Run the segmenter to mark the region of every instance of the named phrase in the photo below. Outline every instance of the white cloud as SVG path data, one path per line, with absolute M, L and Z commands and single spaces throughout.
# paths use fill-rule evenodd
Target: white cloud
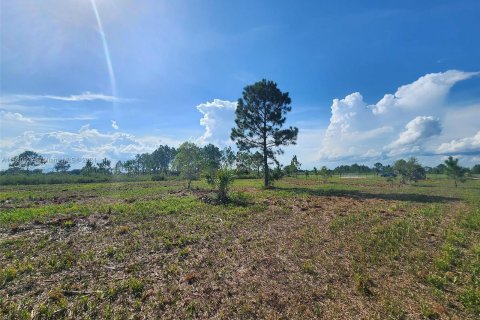
M 398 109 L 411 110 L 418 111 L 418 109 L 426 109 L 436 107 L 443 102 L 449 91 L 457 82 L 471 78 L 480 74 L 480 72 L 466 72 L 455 70 L 450 70 L 443 73 L 432 73 L 421 77 L 413 83 L 401 86 L 394 94 L 387 94 L 376 104 L 371 107 L 374 114 L 381 114 L 389 112 L 394 112 Z
M 118 130 L 119 128 L 119 127 L 116 121 L 114 120 L 109 120 L 111 121 L 111 125 L 113 129 Z
M 393 132 L 393 128 L 389 124 L 381 123 L 375 119 L 360 93 L 356 92 L 349 95 L 342 99 L 334 99 L 331 108 L 332 115 L 330 119 L 330 123 L 323 138 L 319 137 L 321 141 L 320 149 L 317 153 L 317 158 L 333 160 L 339 160 L 348 158 L 354 156 L 359 156 L 365 154 L 373 154 L 371 148 L 367 148 L 366 141 L 369 141 L 369 146 L 379 140 Z
M 99 93 L 93 93 L 88 91 L 77 95 L 62 96 L 56 95 L 40 95 L 22 94 L 18 94 L 2 95 L 0 98 L 0 104 L 9 104 L 27 101 L 52 100 L 65 101 L 69 102 L 90 101 L 120 102 L 127 102 L 132 100 Z
M 26 117 L 23 115 L 17 112 L 6 112 L 2 110 L 1 112 L 0 110 L 0 114 L 2 121 L 2 126 L 6 125 L 5 124 L 4 121 L 19 122 L 33 123 L 33 120 L 30 118 Z
M 468 137 L 450 141 L 450 142 L 443 143 L 437 148 L 437 153 L 442 154 L 474 154 L 478 156 L 480 153 L 480 130 L 472 137 Z
M 230 144 L 230 133 L 231 129 L 234 125 L 236 102 L 216 99 L 210 102 L 203 103 L 197 106 L 197 110 L 201 112 L 203 116 L 200 120 L 200 124 L 205 127 L 205 131 L 203 135 L 197 139 L 197 143 L 204 144 L 212 143 L 220 146 L 224 146 Z
M 15 122 L 22 122 L 31 124 L 40 122 L 45 121 L 78 121 L 93 120 L 97 117 L 89 116 L 73 116 L 67 117 L 69 116 L 63 117 L 36 117 L 26 116 L 18 112 L 11 112 L 3 110 L 0 110 L 0 117 L 2 121 L 2 125 L 5 127 L 7 121 L 12 122 L 11 125 L 15 125 Z
M 26 150 L 32 150 L 48 156 L 75 158 L 82 158 L 84 157 L 100 159 L 104 157 L 115 160 L 132 158 L 135 154 L 140 153 L 151 152 L 161 144 L 167 144 L 171 146 L 178 146 L 180 141 L 173 139 L 155 136 L 146 136 L 138 137 L 134 135 L 122 132 L 103 133 L 96 129 L 90 127 L 90 125 L 83 125 L 77 132 L 63 131 L 53 131 L 45 133 L 30 131 L 26 131 L 21 135 L 11 138 L 6 138 L 2 137 L 0 145 L 3 155 L 7 157 L 12 157 Z
M 392 143 L 388 146 L 393 149 L 395 148 L 414 145 L 422 142 L 426 139 L 433 136 L 441 134 L 442 128 L 439 119 L 431 116 L 418 116 L 405 125 L 405 131 L 401 132 L 399 138 Z
M 321 142 L 317 156 L 317 161 L 327 162 L 350 161 L 373 161 L 402 156 L 417 156 L 435 153 L 440 144 L 456 138 L 452 144 L 461 144 L 472 145 L 471 140 L 461 135 L 470 132 L 474 128 L 478 129 L 477 121 L 457 121 L 453 123 L 448 117 L 453 114 L 461 115 L 462 120 L 473 114 L 480 114 L 480 105 L 452 105 L 445 102 L 451 88 L 458 82 L 479 75 L 479 72 L 467 72 L 452 70 L 446 72 L 428 74 L 409 84 L 402 86 L 393 94 L 387 94 L 375 104 L 367 104 L 360 93 L 353 93 L 342 99 L 334 99 L 331 108 L 331 119 L 324 136 L 319 138 Z M 445 143 L 440 150 L 447 150 Z

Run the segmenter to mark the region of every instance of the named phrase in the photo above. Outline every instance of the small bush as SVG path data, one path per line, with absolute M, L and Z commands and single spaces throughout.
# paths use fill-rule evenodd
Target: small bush
M 153 175 L 151 178 L 152 181 L 165 181 L 166 179 L 165 175 L 159 174 L 161 175 Z
M 206 178 L 208 183 L 213 186 L 217 188 L 217 192 L 218 198 L 221 202 L 226 202 L 228 199 L 228 195 L 229 189 L 235 178 L 233 171 L 227 168 L 222 168 L 216 171 L 215 176 L 208 175 Z

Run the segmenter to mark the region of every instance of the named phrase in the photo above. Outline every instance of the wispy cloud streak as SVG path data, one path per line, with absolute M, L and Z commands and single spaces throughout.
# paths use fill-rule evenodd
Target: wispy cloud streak
M 92 93 L 88 91 L 77 95 L 62 96 L 56 95 L 42 95 L 20 94 L 14 94 L 2 95 L 0 98 L 0 104 L 8 104 L 21 102 L 28 101 L 51 100 L 65 101 L 70 102 L 89 101 L 93 101 L 118 102 L 125 102 L 132 101 L 132 99 L 120 98 L 115 96 L 102 94 L 103 93 Z

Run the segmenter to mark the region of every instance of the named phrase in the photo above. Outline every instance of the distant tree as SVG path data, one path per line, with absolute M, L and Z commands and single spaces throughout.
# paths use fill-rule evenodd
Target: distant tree
M 450 155 L 447 160 L 444 161 L 446 168 L 446 172 L 449 177 L 454 180 L 455 187 L 457 187 L 458 186 L 457 181 L 461 182 L 465 182 L 465 176 L 466 170 L 460 166 L 458 164 L 459 160 L 458 158 L 454 158 Z
M 137 170 L 137 161 L 133 159 L 131 159 L 126 161 L 125 161 L 123 165 L 124 169 L 126 170 L 128 175 L 130 175 L 138 173 Z
M 240 151 L 237 153 L 236 160 L 237 172 L 245 174 L 250 174 L 255 171 L 256 176 L 260 178 L 260 172 L 263 165 L 263 156 L 258 151 L 253 154 L 247 151 Z
M 407 161 L 403 159 L 397 160 L 394 165 L 394 172 L 399 175 L 401 179 L 401 183 L 404 184 L 409 181 L 413 182 L 417 182 L 418 180 L 422 180 L 426 178 L 426 174 L 424 168 L 421 166 L 416 158 L 412 157 Z
M 332 171 L 327 168 L 326 166 L 322 166 L 319 173 L 322 178 L 324 183 L 326 183 L 329 177 L 330 178 L 332 175 Z
M 71 169 L 69 173 L 73 175 L 80 175 L 82 173 L 81 170 L 82 169 Z
M 236 168 L 238 173 L 240 174 L 244 174 L 249 175 L 253 169 L 253 165 L 252 160 L 253 160 L 253 156 L 250 152 L 246 151 L 239 151 L 236 156 Z
M 384 167 L 382 163 L 378 162 L 374 164 L 374 169 L 375 173 L 377 176 L 382 173 L 383 173 Z
M 395 162 L 393 167 L 396 174 L 400 176 L 401 182 L 403 184 L 404 184 L 408 181 L 409 175 L 407 163 L 408 162 L 403 159 L 400 159 Z
M 260 177 L 260 173 L 263 163 L 263 158 L 262 154 L 258 151 L 256 151 L 252 156 L 252 164 L 256 172 L 257 177 Z
M 31 167 L 36 167 L 46 163 L 46 160 L 39 154 L 33 151 L 25 151 L 19 155 L 12 158 L 9 165 L 10 168 L 15 168 L 24 169 L 25 167 L 27 174 L 28 174 Z
M 317 168 L 315 167 L 313 167 L 313 172 L 316 178 L 317 179 L 318 179 L 318 175 L 319 173 Z
M 137 174 L 145 174 L 151 172 L 153 167 L 152 157 L 151 155 L 147 153 L 142 153 L 144 154 L 137 154 L 135 157 L 136 167 L 135 165 L 135 170 Z
M 298 171 L 300 170 L 301 164 L 298 160 L 296 156 L 297 155 L 294 155 L 289 165 L 285 166 L 284 170 L 286 175 L 290 176 L 294 176 L 297 177 L 298 175 Z
M 111 172 L 111 161 L 106 158 L 105 158 L 99 163 L 97 163 L 98 168 L 98 172 L 104 174 L 110 174 Z
M 309 170 L 304 170 L 305 178 L 308 179 L 309 174 Z
M 431 173 L 434 174 L 445 174 L 446 172 L 446 168 L 445 164 L 440 164 L 436 166 L 437 167 L 432 168 Z
M 167 145 L 160 145 L 150 156 L 150 163 L 151 169 L 154 173 L 158 173 L 162 171 L 165 173 L 167 173 L 176 154 L 176 149 Z
M 433 173 L 433 168 L 428 166 L 425 166 L 423 167 L 426 173 L 429 174 Z
M 474 174 L 480 174 L 480 164 L 477 164 L 473 166 L 471 170 L 471 173 Z
M 84 166 L 81 170 L 82 174 L 87 175 L 88 175 L 92 174 L 95 170 L 95 168 L 91 159 L 87 159 L 87 160 Z
M 386 174 L 393 174 L 394 172 L 393 167 L 391 165 L 387 165 L 383 167 L 383 173 Z
M 359 165 L 355 163 L 351 165 L 344 165 L 338 166 L 332 171 L 335 173 L 340 175 L 349 173 L 360 174 L 367 174 L 375 170 L 376 169 L 372 169 L 365 165 Z
M 122 173 L 124 169 L 124 165 L 122 161 L 120 160 L 118 160 L 115 165 L 114 170 L 114 174 L 120 174 Z
M 299 171 L 301 167 L 301 163 L 298 160 L 296 155 L 294 155 L 291 161 L 290 166 L 293 172 L 292 172 L 295 176 L 297 179 L 298 175 L 298 171 Z
M 230 146 L 225 148 L 222 151 L 222 155 L 221 159 L 223 166 L 228 168 L 232 168 L 235 163 L 236 159 L 236 157 L 235 153 Z
M 290 164 L 289 164 L 284 167 L 284 174 L 287 176 L 294 176 L 295 174 L 296 168 Z
M 176 156 L 173 162 L 173 167 L 180 172 L 180 173 L 187 181 L 187 188 L 190 189 L 192 180 L 198 179 L 201 171 L 203 162 L 201 149 L 193 143 L 189 142 L 185 142 L 178 148 Z
M 282 167 L 277 161 L 276 166 L 273 170 L 269 170 L 269 176 L 270 174 L 269 180 L 272 185 L 273 183 L 273 182 L 281 179 L 284 175 L 284 169 L 282 169 Z
M 203 167 L 207 174 L 212 175 L 220 168 L 222 160 L 222 153 L 218 147 L 212 144 L 209 144 L 204 146 L 201 150 L 204 163 Z
M 64 159 L 61 159 L 55 163 L 54 170 L 57 172 L 65 172 L 69 170 L 70 166 L 69 162 L 68 161 Z
M 264 80 L 248 86 L 244 88 L 243 97 L 238 100 L 238 104 L 236 110 L 236 127 L 232 129 L 231 135 L 231 139 L 235 141 L 240 151 L 247 151 L 253 148 L 257 148 L 262 153 L 263 161 L 264 187 L 269 187 L 269 160 L 275 160 L 275 154 L 280 154 L 284 151 L 278 147 L 297 143 L 298 128 L 291 127 L 282 129 L 286 119 L 285 115 L 291 111 L 291 100 L 288 93 L 284 93 L 279 90 L 276 83 L 272 81 Z

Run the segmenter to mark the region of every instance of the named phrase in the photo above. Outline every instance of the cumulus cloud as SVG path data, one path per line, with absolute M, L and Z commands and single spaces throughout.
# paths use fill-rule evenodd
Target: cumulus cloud
M 205 132 L 197 139 L 197 143 L 204 144 L 212 143 L 220 146 L 224 146 L 230 144 L 230 132 L 234 123 L 236 106 L 236 102 L 217 99 L 212 100 L 214 101 L 200 104 L 196 108 L 203 116 L 200 120 L 200 124 L 205 127 Z
M 119 128 L 119 127 L 116 121 L 115 120 L 111 120 L 111 125 L 113 129 L 118 130 Z
M 394 94 L 385 94 L 381 100 L 374 104 L 369 104 L 365 102 L 361 94 L 357 92 L 351 94 L 342 99 L 334 99 L 331 108 L 331 115 L 330 122 L 324 135 L 317 155 L 317 160 L 333 162 L 338 161 L 363 161 L 387 159 L 395 156 L 433 154 L 437 148 L 442 151 L 455 149 L 453 145 L 461 144 L 472 145 L 474 138 L 461 138 L 450 142 L 448 149 L 446 144 L 440 145 L 446 141 L 447 137 L 454 137 L 461 132 L 469 132 L 470 128 L 463 128 L 458 131 L 459 122 L 453 127 L 447 117 L 452 114 L 452 110 L 458 114 L 480 114 L 480 105 L 454 106 L 446 104 L 446 98 L 451 88 L 458 82 L 479 75 L 479 72 L 466 72 L 455 70 L 450 70 L 445 72 L 428 74 L 409 84 L 399 87 Z M 467 127 L 475 125 L 470 122 L 464 122 Z M 445 121 L 448 125 L 444 126 Z
M 450 90 L 457 82 L 468 79 L 472 77 L 480 74 L 479 72 L 466 72 L 455 70 L 450 70 L 443 73 L 432 73 L 421 77 L 413 83 L 401 86 L 394 94 L 385 94 L 383 98 L 376 104 L 371 107 L 374 114 L 381 114 L 389 112 L 394 112 L 398 109 L 411 110 L 417 111 L 419 109 L 423 110 L 437 106 L 442 103 Z
M 443 143 L 437 148 L 437 153 L 442 154 L 469 154 L 480 155 L 480 130 L 472 137 L 468 137 Z
M 431 116 L 417 116 L 405 126 L 405 131 L 402 132 L 397 140 L 390 144 L 390 148 L 395 148 L 414 145 L 419 143 L 428 138 L 440 134 L 442 130 L 441 124 L 439 119 Z
M 355 156 L 359 157 L 363 154 L 372 154 L 372 150 L 365 150 L 365 141 L 373 142 L 384 135 L 392 132 L 393 128 L 386 124 L 381 124 L 376 121 L 360 93 L 356 92 L 349 95 L 342 99 L 334 99 L 331 108 L 331 118 L 321 145 L 319 157 L 323 158 L 339 160 Z

